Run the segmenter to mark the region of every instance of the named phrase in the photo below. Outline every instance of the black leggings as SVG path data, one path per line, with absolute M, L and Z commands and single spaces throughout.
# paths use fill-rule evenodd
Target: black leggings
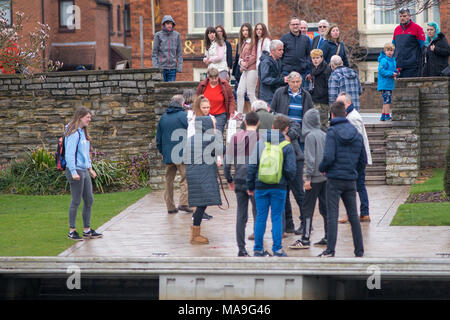
M 196 208 L 196 210 L 193 215 L 193 225 L 196 226 L 200 226 L 200 225 L 202 221 L 204 212 L 205 212 L 207 207 L 205 206 L 200 206 Z

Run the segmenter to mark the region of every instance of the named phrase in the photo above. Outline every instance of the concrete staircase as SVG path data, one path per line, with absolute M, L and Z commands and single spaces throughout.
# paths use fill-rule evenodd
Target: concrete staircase
M 373 164 L 366 167 L 366 185 L 381 185 L 386 184 L 386 146 L 385 131 L 393 126 L 391 122 L 382 122 L 378 123 L 364 124 L 368 135 L 372 158 Z

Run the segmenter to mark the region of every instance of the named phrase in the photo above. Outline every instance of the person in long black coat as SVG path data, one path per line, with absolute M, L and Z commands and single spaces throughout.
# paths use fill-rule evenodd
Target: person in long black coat
M 189 206 L 196 207 L 193 217 L 193 226 L 191 226 L 191 244 L 209 244 L 208 238 L 200 235 L 200 225 L 207 206 L 218 205 L 222 205 L 218 181 L 218 174 L 217 165 L 214 159 L 215 155 L 214 148 L 210 148 L 216 144 L 215 133 L 215 127 L 211 116 L 195 117 L 195 134 L 188 139 L 185 149 L 183 153 L 186 166 L 186 177 L 188 188 L 188 198 Z
M 424 50 L 423 59 L 422 76 L 427 77 L 440 76 L 442 71 L 448 66 L 448 58 L 450 54 L 450 47 L 446 38 L 443 33 L 439 32 L 439 28 L 435 22 L 431 22 L 427 24 L 427 45 Z

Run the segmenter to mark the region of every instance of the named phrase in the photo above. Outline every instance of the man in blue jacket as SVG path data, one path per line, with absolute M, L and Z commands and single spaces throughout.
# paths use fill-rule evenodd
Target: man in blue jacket
M 181 143 L 186 140 L 186 134 L 188 125 L 187 120 L 187 113 L 183 110 L 184 99 L 182 95 L 175 95 L 172 98 L 166 111 L 158 122 L 156 139 L 158 151 L 162 154 L 165 167 L 165 192 L 164 196 L 167 208 L 169 214 L 177 213 L 179 210 L 191 213 L 194 211 L 188 207 L 188 195 L 186 177 L 186 169 L 182 161 L 183 156 Z M 181 175 L 180 185 L 181 192 L 178 209 L 175 205 L 173 197 L 174 181 L 177 171 Z M 172 136 L 179 139 L 172 141 Z
M 291 144 L 283 141 L 289 141 L 287 134 L 289 127 L 289 118 L 283 115 L 280 115 L 275 118 L 272 128 L 274 129 L 268 131 L 266 137 L 261 137 L 256 149 L 253 153 L 249 163 L 247 174 L 247 189 L 250 196 L 254 195 L 255 199 L 257 212 L 255 224 L 255 233 L 254 256 L 269 256 L 270 254 L 264 250 L 263 241 L 269 209 L 271 209 L 272 231 L 272 236 L 273 242 L 272 251 L 275 256 L 287 256 L 282 247 L 282 216 L 286 199 L 286 190 L 288 181 L 294 179 L 296 171 L 295 158 L 295 153 Z M 266 183 L 261 181 L 260 162 L 262 156 L 265 148 L 271 145 L 280 145 L 282 148 L 282 155 L 281 178 L 278 183 Z M 282 147 L 281 144 L 287 144 Z
M 319 171 L 325 174 L 327 178 L 326 194 L 327 200 L 327 249 L 318 256 L 325 257 L 333 257 L 335 254 L 335 249 L 337 237 L 337 225 L 339 213 L 339 201 L 342 197 L 351 226 L 354 246 L 354 253 L 356 257 L 362 257 L 364 253 L 362 234 L 361 228 L 357 211 L 356 198 L 356 181 L 358 177 L 358 172 L 365 166 L 367 159 L 362 136 L 358 131 L 346 118 L 346 111 L 345 106 L 342 102 L 338 101 L 331 105 L 331 116 L 330 127 L 327 132 L 323 158 L 319 166 Z

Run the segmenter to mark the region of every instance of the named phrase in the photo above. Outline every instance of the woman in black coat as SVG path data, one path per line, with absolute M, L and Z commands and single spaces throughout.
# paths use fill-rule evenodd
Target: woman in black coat
M 323 53 L 321 49 L 313 49 L 311 52 L 312 65 L 311 72 L 312 89 L 310 92 L 314 106 L 318 111 L 319 109 L 320 117 L 321 129 L 325 131 L 329 126 L 329 111 L 328 86 L 328 81 L 332 72 L 331 68 L 328 65 L 324 60 Z
M 431 22 L 427 24 L 427 38 L 426 47 L 424 51 L 423 58 L 423 67 L 422 76 L 427 77 L 440 76 L 442 71 L 448 66 L 448 58 L 450 54 L 450 48 L 447 39 L 443 33 L 439 32 L 439 28 L 435 22 Z
M 217 165 L 215 161 L 215 146 L 216 142 L 215 135 L 215 124 L 210 115 L 206 116 L 197 116 L 195 119 L 195 134 L 189 138 L 183 152 L 184 162 L 186 166 L 186 177 L 188 188 L 188 202 L 190 207 L 196 207 L 193 217 L 193 226 L 191 226 L 191 244 L 209 244 L 208 238 L 200 235 L 200 225 L 207 206 L 218 205 L 222 204 L 219 190 Z M 194 104 L 199 104 L 200 110 L 203 106 L 209 107 L 209 100 L 203 96 L 199 96 Z

